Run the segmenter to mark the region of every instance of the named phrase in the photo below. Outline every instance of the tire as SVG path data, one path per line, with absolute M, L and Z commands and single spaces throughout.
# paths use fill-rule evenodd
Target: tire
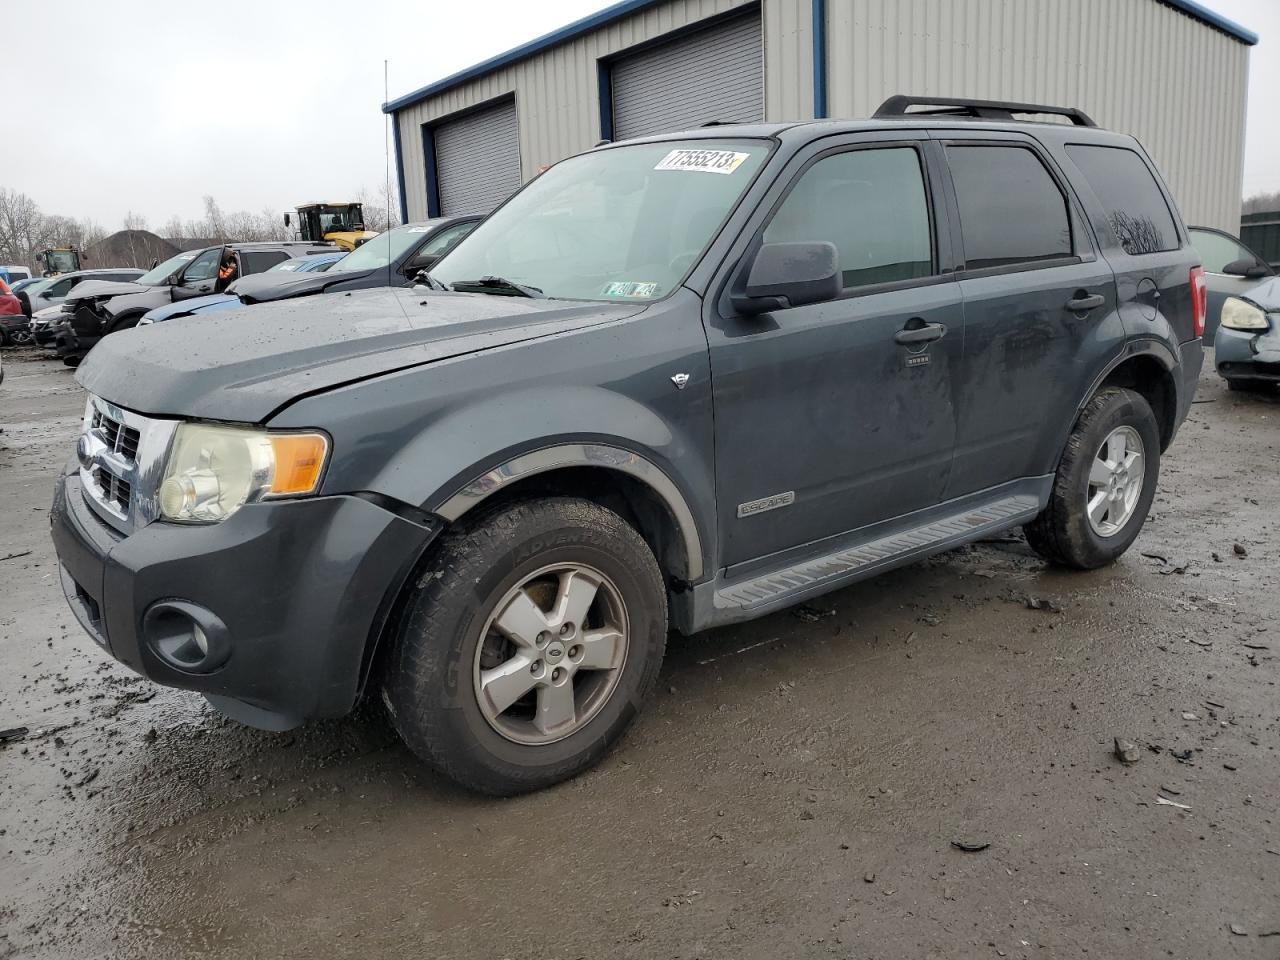
M 383 697 L 400 737 L 419 758 L 465 787 L 491 795 L 512 795 L 543 788 L 572 777 L 599 761 L 627 728 L 656 683 L 665 648 L 667 625 L 666 593 L 662 573 L 646 542 L 617 514 L 592 502 L 571 498 L 549 498 L 504 504 L 465 519 L 443 536 L 427 568 L 405 599 L 395 642 L 383 671 Z M 612 653 L 611 669 L 588 668 L 585 650 L 595 659 Z M 482 692 L 495 677 L 514 684 L 494 697 Z M 500 711 L 498 701 L 526 686 L 531 688 Z M 576 625 L 572 621 L 588 589 L 592 598 Z M 557 603 L 563 599 L 571 612 L 558 620 Z M 625 643 L 609 642 L 610 630 L 625 636 Z M 572 710 L 564 714 L 566 685 Z M 556 726 L 556 716 L 572 718 Z
M 1024 529 L 1030 546 L 1048 561 L 1076 569 L 1094 569 L 1112 563 L 1129 548 L 1142 529 L 1155 493 L 1159 475 L 1160 437 L 1157 421 L 1147 401 L 1140 394 L 1125 388 L 1111 387 L 1100 390 L 1081 411 L 1066 444 L 1056 472 L 1048 506 Z M 1112 443 L 1123 443 L 1124 455 L 1118 460 L 1104 452 L 1121 449 Z M 1113 462 L 1126 462 L 1125 468 L 1114 472 L 1108 465 Z M 1135 452 L 1141 457 L 1141 466 L 1127 454 Z M 1091 517 L 1091 503 L 1101 504 Z M 1097 497 L 1106 491 L 1113 491 L 1112 496 Z

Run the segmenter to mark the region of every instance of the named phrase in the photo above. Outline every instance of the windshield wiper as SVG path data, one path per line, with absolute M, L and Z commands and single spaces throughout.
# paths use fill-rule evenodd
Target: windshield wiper
M 447 292 L 452 289 L 449 285 L 436 278 L 428 270 L 420 270 L 415 277 L 416 282 L 424 283 L 430 289 Z
M 538 288 L 522 284 L 498 276 L 486 276 L 476 280 L 453 281 L 452 290 L 464 292 L 469 291 L 494 293 L 498 295 L 523 296 L 533 298 L 545 298 L 543 291 Z

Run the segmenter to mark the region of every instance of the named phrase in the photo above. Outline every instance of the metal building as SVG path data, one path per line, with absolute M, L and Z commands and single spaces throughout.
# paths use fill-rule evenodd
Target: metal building
M 710 121 L 768 121 L 869 116 L 886 97 L 896 93 L 1049 103 L 1080 107 L 1103 126 L 1137 136 L 1163 171 L 1187 221 L 1234 231 L 1239 227 L 1249 48 L 1258 37 L 1191 0 L 627 0 L 384 105 L 393 116 L 402 218 L 489 211 L 544 165 L 599 142 L 697 126 Z

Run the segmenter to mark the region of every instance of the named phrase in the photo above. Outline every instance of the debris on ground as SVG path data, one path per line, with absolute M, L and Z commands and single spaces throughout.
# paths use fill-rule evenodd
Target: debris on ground
M 1134 742 L 1117 736 L 1114 740 L 1114 753 L 1117 759 L 1128 766 L 1137 763 L 1140 758 L 1139 746 Z
M 1237 924 L 1233 923 L 1229 925 L 1229 929 L 1232 934 L 1238 936 L 1248 936 L 1246 929 Z
M 1040 598 L 1029 595 L 1024 600 L 1025 605 L 1028 609 L 1054 613 L 1060 613 L 1064 610 L 1061 605 L 1054 601 L 1046 598 Z
M 834 609 L 821 609 L 808 604 L 804 604 L 793 608 L 792 613 L 793 616 L 805 622 L 814 623 L 835 616 L 836 612 Z
M 876 874 L 872 872 L 865 873 L 863 878 L 865 883 L 872 884 L 876 881 Z
M 0 730 L 0 744 L 19 741 L 25 738 L 29 732 L 29 728 L 24 726 Z
M 1241 557 L 1247 557 L 1248 555 L 1247 549 L 1241 544 L 1237 542 L 1233 544 L 1233 551 L 1236 556 Z
M 992 844 L 988 841 L 952 840 L 951 846 L 964 852 L 980 852 L 989 848 Z
M 1156 805 L 1165 805 L 1174 807 L 1183 810 L 1190 810 L 1191 806 L 1170 800 L 1164 797 L 1157 795 L 1156 800 Z
M 1196 721 L 1200 719 L 1196 713 L 1190 712 L 1184 712 L 1180 715 L 1184 721 Z
M 30 556 L 33 551 L 29 549 L 27 550 L 9 554 L 0 558 L 0 562 L 23 557 Z

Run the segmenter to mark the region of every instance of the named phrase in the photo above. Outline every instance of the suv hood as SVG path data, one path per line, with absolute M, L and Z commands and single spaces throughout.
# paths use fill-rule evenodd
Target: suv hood
M 293 400 L 337 386 L 452 357 L 624 318 L 640 312 L 645 305 L 576 302 L 391 288 L 377 288 L 323 297 L 286 300 L 243 310 L 214 313 L 201 322 L 197 338 L 186 323 L 160 324 L 115 333 L 98 343 L 77 370 L 77 379 L 87 390 L 122 407 L 144 414 L 261 423 Z

